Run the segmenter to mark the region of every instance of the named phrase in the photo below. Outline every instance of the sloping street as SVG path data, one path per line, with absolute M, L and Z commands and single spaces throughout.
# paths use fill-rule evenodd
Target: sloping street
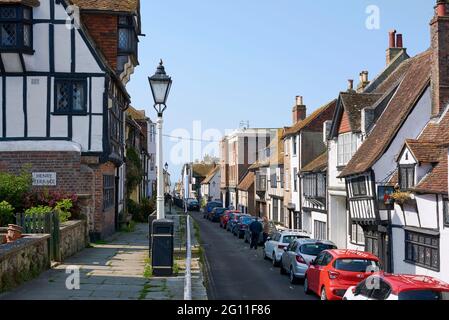
M 313 296 L 303 294 L 303 285 L 290 285 L 288 277 L 280 275 L 279 268 L 273 268 L 271 262 L 263 259 L 262 252 L 262 248 L 250 250 L 248 245 L 244 241 L 233 236 L 231 233 L 221 229 L 217 223 L 212 223 L 203 218 L 203 213 L 194 212 L 192 215 L 199 226 L 202 245 L 205 251 L 206 263 L 208 270 L 208 295 L 210 299 L 227 300 L 309 300 L 318 299 Z

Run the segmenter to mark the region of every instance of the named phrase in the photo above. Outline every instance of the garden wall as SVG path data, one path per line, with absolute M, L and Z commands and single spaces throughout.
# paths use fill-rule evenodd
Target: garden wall
M 60 225 L 60 246 L 61 258 L 63 261 L 86 248 L 89 243 L 89 241 L 87 229 L 87 225 L 86 221 L 69 221 Z
M 0 293 L 14 288 L 26 281 L 28 281 L 36 277 L 42 272 L 50 268 L 49 247 L 48 243 L 50 236 L 48 235 L 26 235 L 26 237 L 9 244 L 0 245 Z

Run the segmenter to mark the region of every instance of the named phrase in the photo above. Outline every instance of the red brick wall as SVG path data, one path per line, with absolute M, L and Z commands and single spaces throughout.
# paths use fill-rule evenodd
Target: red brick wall
M 305 128 L 305 130 L 309 131 L 318 132 L 322 132 L 323 130 L 323 125 L 325 121 L 332 120 L 335 112 L 336 106 L 336 102 L 335 102 L 330 106 L 312 121 Z
M 98 46 L 112 68 L 115 70 L 117 66 L 118 38 L 118 21 L 117 16 L 113 15 L 100 14 L 92 13 L 82 13 L 81 18 L 83 22 L 86 26 L 91 36 Z
M 103 175 L 115 175 L 115 167 L 113 163 L 99 164 L 98 158 L 94 157 L 82 157 L 78 152 L 45 152 L 4 152 L 0 153 L 0 171 L 18 174 L 26 165 L 30 165 L 31 172 L 56 172 L 57 176 L 57 187 L 34 187 L 34 190 L 55 190 L 68 193 L 75 193 L 85 195 L 91 195 L 93 207 L 90 211 L 91 215 L 88 220 L 90 231 L 96 233 L 102 238 L 106 237 L 115 232 L 115 208 L 113 207 L 103 212 Z
M 340 134 L 347 133 L 351 132 L 351 130 L 349 118 L 348 114 L 345 112 L 344 112 L 340 123 L 339 132 Z

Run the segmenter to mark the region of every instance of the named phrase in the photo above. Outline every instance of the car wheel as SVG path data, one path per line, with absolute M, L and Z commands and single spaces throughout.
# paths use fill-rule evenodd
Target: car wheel
M 294 268 L 290 267 L 290 275 L 289 273 L 290 279 L 290 283 L 293 284 L 297 284 L 298 280 L 296 276 L 295 277 L 293 269 Z
M 324 286 L 323 287 L 321 291 L 321 295 L 320 296 L 321 300 L 326 301 L 324 300 L 328 300 L 327 297 L 326 290 Z
M 273 267 L 277 267 L 279 266 L 279 262 L 276 260 L 276 256 L 274 252 L 273 251 L 272 257 L 272 261 Z
M 304 293 L 306 294 L 310 294 L 310 290 L 308 285 L 308 281 L 307 277 L 305 277 L 304 282 Z
M 281 258 L 280 269 L 280 274 L 282 275 L 286 275 L 286 272 L 283 266 L 282 260 Z

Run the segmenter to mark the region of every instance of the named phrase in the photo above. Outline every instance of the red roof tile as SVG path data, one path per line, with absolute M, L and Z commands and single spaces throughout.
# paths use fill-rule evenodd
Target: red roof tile
M 248 172 L 244 178 L 238 186 L 237 189 L 243 191 L 249 191 L 254 184 L 255 173 L 250 171 L 251 172 Z

